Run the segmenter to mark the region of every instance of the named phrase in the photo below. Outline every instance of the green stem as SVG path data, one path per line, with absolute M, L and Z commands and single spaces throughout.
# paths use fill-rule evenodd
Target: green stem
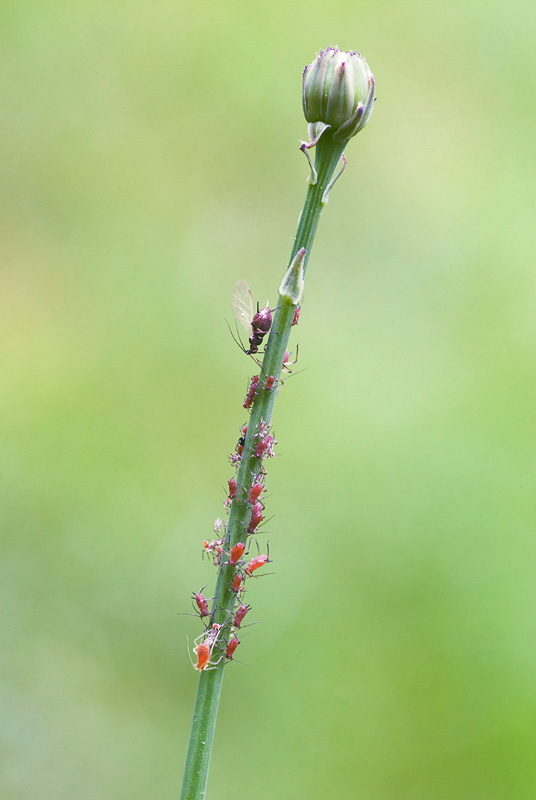
M 272 413 L 296 306 L 289 298 L 280 294 L 264 356 L 259 381 L 259 385 L 251 411 L 246 438 L 237 476 L 237 494 L 231 505 L 226 531 L 224 549 L 228 552 L 239 541 L 246 543 L 248 520 L 251 508 L 248 502 L 249 491 L 262 468 L 262 459 L 255 455 L 261 427 L 271 424 Z M 201 672 L 182 791 L 180 800 L 198 800 L 205 797 L 218 706 L 225 665 L 223 658 L 215 667 Z M 325 131 L 316 146 L 315 167 L 318 175 L 316 183 L 308 188 L 289 263 L 301 248 L 305 248 L 304 271 L 307 265 L 318 223 L 323 207 L 323 195 L 330 182 L 345 145 L 333 141 L 329 131 Z M 236 597 L 232 590 L 232 584 L 237 568 L 227 564 L 224 557 L 218 571 L 210 624 L 217 623 L 222 626 L 222 636 L 230 625 Z M 272 390 L 266 388 L 267 376 L 275 376 L 276 382 Z

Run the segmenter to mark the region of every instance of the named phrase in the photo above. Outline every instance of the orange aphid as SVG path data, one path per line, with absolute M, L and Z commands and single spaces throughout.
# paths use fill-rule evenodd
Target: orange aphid
M 197 662 L 196 669 L 200 671 L 204 670 L 208 666 L 210 659 L 211 652 L 210 648 L 207 644 L 201 643 L 197 648 Z
M 202 671 L 214 668 L 221 660 L 222 656 L 215 662 L 211 662 L 212 651 L 215 645 L 221 629 L 221 625 L 214 623 L 212 628 L 202 634 L 194 640 L 194 644 L 201 639 L 204 639 L 193 648 L 193 652 L 197 659 L 197 664 L 191 663 L 197 671 Z

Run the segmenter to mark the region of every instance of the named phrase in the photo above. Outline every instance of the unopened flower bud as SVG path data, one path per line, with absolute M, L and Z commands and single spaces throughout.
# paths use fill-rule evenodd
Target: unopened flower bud
M 327 128 L 331 128 L 334 141 L 341 143 L 346 142 L 365 126 L 372 111 L 374 100 L 374 79 L 366 61 L 360 54 L 352 51 L 344 52 L 336 48 L 329 47 L 319 53 L 314 61 L 305 69 L 303 77 L 303 106 L 305 118 L 309 124 L 308 130 L 311 141 L 317 140 Z

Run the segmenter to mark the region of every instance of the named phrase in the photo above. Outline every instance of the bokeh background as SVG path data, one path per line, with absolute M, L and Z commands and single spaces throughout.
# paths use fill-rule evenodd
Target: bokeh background
M 248 596 L 256 626 L 245 631 L 238 663 L 226 672 L 208 797 L 405 800 L 533 800 L 536 795 L 535 380 L 535 6 L 530 0 L 357 3 L 135 0 L 3 0 L 1 30 L 1 449 L 1 795 L 4 800 L 159 800 L 178 796 L 197 682 L 185 643 L 200 631 L 199 621 L 187 616 L 191 593 L 215 578 L 200 549 L 223 505 L 230 453 L 246 416 L 241 406 L 253 365 L 234 345 L 226 327 L 233 283 L 246 278 L 258 299 L 274 302 L 305 191 L 307 168 L 297 144 L 307 133 L 301 110 L 301 70 L 329 43 L 362 51 L 376 76 L 378 100 L 368 127 L 348 147 L 348 169 L 333 191 L 317 235 L 300 323 L 294 334 L 302 372 L 285 383 L 275 410 L 278 457 L 270 464 L 268 513 L 274 515 L 259 539 L 270 543 L 274 574 L 255 582 Z

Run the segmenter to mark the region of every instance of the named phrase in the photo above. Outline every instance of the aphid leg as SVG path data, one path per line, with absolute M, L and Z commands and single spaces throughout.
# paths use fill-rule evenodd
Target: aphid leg
M 290 352 L 286 349 L 282 367 L 282 371 L 288 372 L 290 375 L 293 371 L 289 369 L 289 365 L 297 364 L 299 353 L 299 343 L 296 347 L 296 356 L 294 360 L 290 361 Z

